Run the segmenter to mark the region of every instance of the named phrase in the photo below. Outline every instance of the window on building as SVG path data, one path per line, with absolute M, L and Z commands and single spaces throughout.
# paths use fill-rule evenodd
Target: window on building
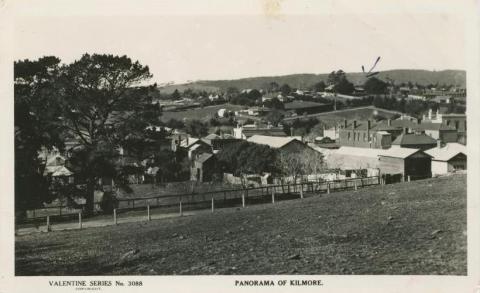
M 455 121 L 455 129 L 457 129 L 458 131 L 459 125 L 459 121 Z
M 347 135 L 348 140 L 352 139 L 351 138 L 351 134 L 349 131 Z

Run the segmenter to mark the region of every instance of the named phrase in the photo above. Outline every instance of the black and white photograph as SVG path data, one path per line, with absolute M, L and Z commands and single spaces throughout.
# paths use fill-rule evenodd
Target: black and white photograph
M 226 290 L 322 290 L 372 288 L 372 292 L 431 291 L 411 279 L 399 288 L 349 287 L 347 276 L 417 276 L 451 278 L 472 292 L 480 289 L 474 244 L 478 244 L 478 199 L 466 199 L 478 182 L 478 141 L 473 118 L 478 101 L 478 56 L 471 57 L 471 46 L 478 46 L 478 31 L 471 31 L 470 7 L 478 10 L 478 4 L 460 0 L 455 10 L 455 1 L 418 1 L 420 5 L 366 1 L 330 2 L 263 0 L 229 5 L 215 1 L 174 3 L 145 1 L 100 1 L 87 5 L 72 1 L 47 1 L 43 4 L 22 0 L 1 2 L 10 12 L 11 55 L 7 62 L 12 96 L 5 95 L 12 119 L 4 128 L 10 133 L 9 178 L 10 191 L 2 193 L 12 203 L 7 212 L 11 222 L 11 238 L 12 282 L 5 292 L 28 292 L 27 277 L 36 277 L 45 292 L 144 290 L 166 291 L 157 277 L 185 277 L 208 278 L 210 284 L 197 289 L 213 293 L 217 276 Z M 453 287 L 440 278 L 438 292 L 454 292 Z

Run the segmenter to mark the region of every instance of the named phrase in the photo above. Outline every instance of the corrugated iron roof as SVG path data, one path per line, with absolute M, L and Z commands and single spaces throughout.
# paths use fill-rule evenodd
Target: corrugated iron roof
M 380 156 L 389 157 L 400 158 L 404 159 L 422 150 L 419 149 L 409 148 L 403 148 L 396 146 L 392 146 L 391 148 L 387 149 L 364 148 L 358 147 L 351 147 L 343 146 L 336 150 L 330 152 L 337 155 L 341 155 L 358 156 L 372 158 L 377 158 Z
M 392 145 L 423 145 L 436 144 L 436 140 L 429 136 L 425 134 L 419 134 L 409 133 L 407 134 L 403 133 L 397 137 L 392 143 Z
M 301 141 L 296 137 L 285 137 L 271 136 L 257 135 L 253 135 L 253 136 L 247 139 L 247 141 L 259 144 L 267 145 L 273 148 L 280 148 L 295 140 Z
M 465 155 L 467 154 L 467 150 L 466 146 L 463 145 L 458 143 L 447 143 L 444 147 L 440 148 L 433 148 L 426 151 L 424 152 L 426 153 L 433 157 L 432 159 L 438 161 L 447 161 L 451 159 L 459 154 L 463 154 Z
M 379 154 L 379 156 L 391 157 L 404 159 L 418 152 L 423 152 L 419 149 L 411 148 L 405 148 L 397 146 L 393 146 L 388 149 L 383 150 L 384 152 Z

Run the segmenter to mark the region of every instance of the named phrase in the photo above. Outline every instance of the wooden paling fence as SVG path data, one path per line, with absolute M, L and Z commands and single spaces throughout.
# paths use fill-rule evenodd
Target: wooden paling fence
M 147 220 L 151 220 L 151 209 L 162 210 L 166 213 L 177 213 L 181 215 L 188 210 L 194 210 L 209 209 L 213 212 L 218 208 L 239 206 L 243 207 L 254 204 L 271 202 L 272 203 L 282 200 L 308 197 L 320 194 L 328 194 L 336 191 L 347 190 L 356 190 L 363 187 L 381 184 L 382 182 L 380 176 L 370 177 L 318 182 L 289 183 L 239 189 L 230 189 L 198 193 L 167 195 L 163 195 L 151 197 L 117 199 L 115 202 L 115 207 L 113 211 L 113 223 L 117 225 L 120 214 L 131 211 L 145 211 Z M 51 221 L 52 217 L 57 217 L 61 216 L 73 218 L 78 218 L 78 227 L 82 228 L 82 209 L 72 209 L 68 210 L 64 207 L 56 207 L 41 209 L 44 214 L 34 217 L 34 219 L 42 218 L 47 224 L 47 230 L 50 230 Z M 52 214 L 44 211 L 49 209 L 60 213 Z

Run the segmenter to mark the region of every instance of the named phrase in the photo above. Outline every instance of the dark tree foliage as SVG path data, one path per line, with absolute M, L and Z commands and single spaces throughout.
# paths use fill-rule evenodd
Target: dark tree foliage
M 238 176 L 246 174 L 259 174 L 263 172 L 275 172 L 275 167 L 274 163 L 276 154 L 276 151 L 265 145 L 260 145 L 245 141 L 240 141 L 240 142 L 228 144 L 217 154 L 217 159 L 220 167 L 223 172 L 233 173 L 234 175 Z
M 304 136 L 309 133 L 314 126 L 320 122 L 317 118 L 309 118 L 307 119 L 297 119 L 293 120 L 290 124 L 285 123 L 283 127 L 285 132 L 289 135 L 295 135 Z
M 180 99 L 181 96 L 178 90 L 179 89 L 175 89 L 173 93 L 171 94 L 170 98 L 174 100 L 176 100 Z
M 328 78 L 328 82 L 330 85 L 334 85 L 334 90 L 336 93 L 345 94 L 349 95 L 349 94 L 353 93 L 354 89 L 354 85 L 350 82 L 348 80 L 346 76 L 346 73 L 342 70 L 335 71 L 333 71 L 329 74 Z
M 388 84 L 379 79 L 375 77 L 371 77 L 365 82 L 364 87 L 365 91 L 369 94 L 385 94 L 387 91 Z
M 282 94 L 285 95 L 289 95 L 292 91 L 291 87 L 287 84 L 283 84 L 279 89 Z
M 208 128 L 206 124 L 199 120 L 190 120 L 185 123 L 185 131 L 192 136 L 198 138 L 206 136 L 208 133 Z
M 324 81 L 321 81 L 316 83 L 312 86 L 312 90 L 315 92 L 323 92 L 325 89 L 326 85 Z
M 277 92 L 279 89 L 279 84 L 277 82 L 273 81 L 269 83 L 266 88 L 268 92 Z
M 270 112 L 265 116 L 265 120 L 276 126 L 277 125 L 281 122 L 284 117 L 284 114 L 277 110 L 274 110 Z
M 147 165 L 147 167 L 158 167 L 159 169 L 156 175 L 155 182 L 168 182 L 183 181 L 188 179 L 189 171 L 188 165 L 182 164 L 181 161 L 173 151 L 169 150 L 161 150 L 154 155 Z
M 402 112 L 414 117 L 419 117 L 429 109 L 436 110 L 438 106 L 438 104 L 431 102 L 419 100 L 406 100 L 405 98 L 397 99 L 395 97 L 381 96 L 376 96 L 373 101 L 373 104 L 375 107 Z
M 252 106 L 262 101 L 261 100 L 262 95 L 258 90 L 254 89 L 252 90 L 251 90 L 247 93 L 245 92 L 235 96 L 229 101 L 233 104 L 249 106 Z
M 284 109 L 284 105 L 278 98 L 274 98 L 266 101 L 262 104 L 266 107 L 279 110 L 283 110 Z
M 346 105 L 350 107 L 357 107 L 371 105 L 373 104 L 374 98 L 373 96 L 368 96 L 366 97 L 360 98 L 358 99 L 346 100 Z
M 175 129 L 183 129 L 185 127 L 185 123 L 183 121 L 172 118 L 163 124 L 166 126 Z
M 43 202 L 48 202 L 53 199 L 48 191 L 48 183 L 42 175 L 43 171 L 42 163 L 38 157 L 38 152 L 44 147 L 48 149 L 55 147 L 62 151 L 64 146 L 62 138 L 63 128 L 61 118 L 61 111 L 56 93 L 58 89 L 58 77 L 62 69 L 58 57 L 44 57 L 35 61 L 23 60 L 14 63 L 14 103 L 15 159 L 15 208 L 19 211 L 38 206 Z
M 252 106 L 255 105 L 256 100 L 251 100 L 247 95 L 242 93 L 234 97 L 230 100 L 230 103 L 238 105 L 248 106 Z
M 158 124 L 159 106 L 152 103 L 152 90 L 156 90 L 156 86 L 148 87 L 138 86 L 151 77 L 148 67 L 142 65 L 125 56 L 86 54 L 71 64 L 60 65 L 60 59 L 53 57 L 46 57 L 32 62 L 27 60 L 16 62 L 15 66 L 16 134 L 16 147 L 19 165 L 25 160 L 35 163 L 34 156 L 41 147 L 62 146 L 62 141 L 72 139 L 78 142 L 79 146 L 72 150 L 70 163 L 78 178 L 83 178 L 86 186 L 85 196 L 87 200 L 86 213 L 93 212 L 93 195 L 99 178 L 109 177 L 116 178 L 121 182 L 122 171 L 118 167 L 118 147 L 128 145 L 129 137 L 144 137 L 146 126 Z M 18 166 L 18 180 L 33 173 L 40 174 L 37 164 L 32 164 L 30 168 Z M 23 198 L 24 190 L 18 189 L 19 201 Z M 28 145 L 28 154 L 22 152 L 27 150 L 23 145 Z M 36 193 L 28 192 L 27 198 Z M 35 133 L 35 136 L 27 136 L 27 133 Z

